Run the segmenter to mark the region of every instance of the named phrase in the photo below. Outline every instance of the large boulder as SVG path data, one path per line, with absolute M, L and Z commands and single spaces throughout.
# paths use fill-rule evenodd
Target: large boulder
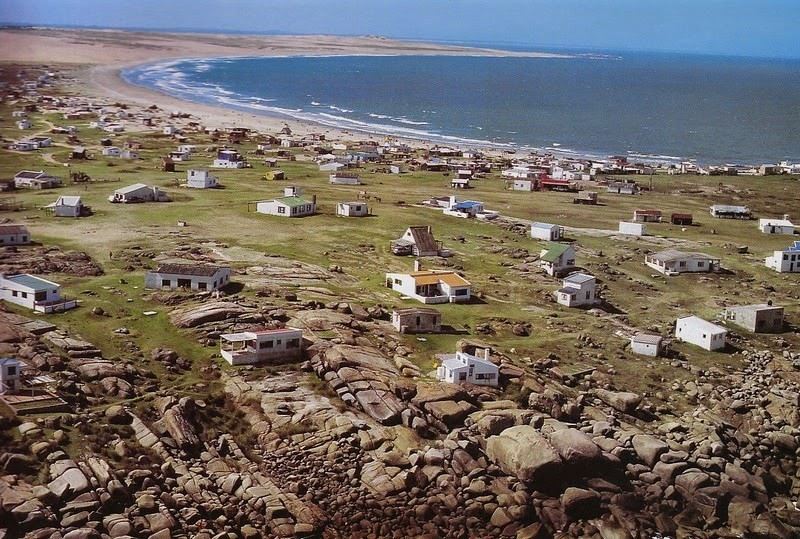
M 595 396 L 608 405 L 617 410 L 628 414 L 633 413 L 642 401 L 642 397 L 636 393 L 628 392 L 620 392 L 601 389 L 595 389 L 593 393 Z
M 669 449 L 668 445 L 662 440 L 653 436 L 644 434 L 640 435 L 635 435 L 632 439 L 633 448 L 640 459 L 652 468 L 658 461 L 659 457 Z
M 532 427 L 527 425 L 522 425 L 506 429 L 499 435 L 490 437 L 487 442 L 487 456 L 505 472 L 533 485 L 545 485 L 550 481 L 557 478 L 562 468 L 562 459 L 545 437 Z
M 568 464 L 577 465 L 587 464 L 600 458 L 602 453 L 600 448 L 584 433 L 574 428 L 568 428 L 555 431 L 548 437 L 551 444 L 561 457 Z

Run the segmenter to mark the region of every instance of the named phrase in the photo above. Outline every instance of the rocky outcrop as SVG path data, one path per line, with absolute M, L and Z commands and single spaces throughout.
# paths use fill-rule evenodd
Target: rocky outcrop
M 554 480 L 560 472 L 562 467 L 562 459 L 546 438 L 533 427 L 524 425 L 509 428 L 487 440 L 487 456 L 505 472 L 527 483 L 542 486 Z

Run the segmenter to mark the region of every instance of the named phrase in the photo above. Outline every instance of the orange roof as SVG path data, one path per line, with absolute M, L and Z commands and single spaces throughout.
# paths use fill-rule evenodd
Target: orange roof
M 419 271 L 408 274 L 415 280 L 416 285 L 423 285 L 438 284 L 440 281 L 450 286 L 470 286 L 470 283 L 462 277 L 456 273 L 451 271 Z

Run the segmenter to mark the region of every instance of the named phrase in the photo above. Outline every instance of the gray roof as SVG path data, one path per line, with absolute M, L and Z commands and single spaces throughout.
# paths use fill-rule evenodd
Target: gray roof
M 685 252 L 671 249 L 649 255 L 651 259 L 657 260 L 661 262 L 667 262 L 690 258 L 694 258 L 706 260 L 719 260 L 719 258 L 704 253 L 694 252 Z
M 220 266 L 204 264 L 179 264 L 167 263 L 165 264 L 160 264 L 154 271 L 161 274 L 182 275 L 200 276 L 207 277 L 212 277 L 219 271 L 226 268 Z
M 632 341 L 640 343 L 654 345 L 658 345 L 663 339 L 661 336 L 652 334 L 638 333 L 632 337 Z
M 49 290 L 54 286 L 58 287 L 58 284 L 27 274 L 20 274 L 16 275 L 5 276 L 4 278 L 17 284 L 37 291 Z

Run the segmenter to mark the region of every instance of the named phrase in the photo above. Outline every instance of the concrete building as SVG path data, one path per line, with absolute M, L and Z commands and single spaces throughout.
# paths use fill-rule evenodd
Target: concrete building
M 71 217 L 75 218 L 80 217 L 88 210 L 83 204 L 80 196 L 70 195 L 62 195 L 55 202 L 45 207 L 57 217 Z
M 800 272 L 800 241 L 796 241 L 786 249 L 774 251 L 773 254 L 765 259 L 765 265 L 770 268 L 778 272 L 785 273 Z
M 792 235 L 795 233 L 795 226 L 788 218 L 786 215 L 781 219 L 759 219 L 758 227 L 761 232 L 767 234 Z
M 530 234 L 532 238 L 548 241 L 557 241 L 562 239 L 564 235 L 564 228 L 558 225 L 547 223 L 535 222 L 531 224 Z
M 220 335 L 220 355 L 233 366 L 263 363 L 280 364 L 297 360 L 302 358 L 303 348 L 303 339 L 302 330 L 290 327 L 276 329 L 267 329 L 227 334 Z
M 583 273 L 575 273 L 566 277 L 562 281 L 562 288 L 555 293 L 557 301 L 560 304 L 569 307 L 574 307 L 597 304 L 598 300 L 596 292 L 596 278 L 591 275 Z
M 753 333 L 773 333 L 782 332 L 784 325 L 784 308 L 779 306 L 774 306 L 769 303 L 767 304 L 758 304 L 742 306 L 736 306 L 725 309 L 723 316 L 725 320 L 733 323 Z
M 408 273 L 386 273 L 386 286 L 408 297 L 426 304 L 453 303 L 461 303 L 470 301 L 471 283 L 453 271 L 445 270 L 421 270 L 418 262 L 415 262 L 414 272 Z
M 470 383 L 470 384 L 491 386 L 495 387 L 499 385 L 499 367 L 490 361 L 490 349 L 484 349 L 482 357 L 459 351 L 454 354 L 442 356 L 441 364 L 437 369 L 437 377 L 440 381 L 457 384 Z
M 710 272 L 718 270 L 720 266 L 720 259 L 703 253 L 691 252 L 685 252 L 672 249 L 650 254 L 645 256 L 645 262 L 647 266 L 666 275 L 676 275 L 682 273 Z
M 77 301 L 63 298 L 60 293 L 60 287 L 58 283 L 27 274 L 14 274 L 12 275 L 0 275 L 0 298 L 8 302 L 28 308 L 35 312 L 48 313 L 64 311 L 77 307 Z
M 559 243 L 550 243 L 540 253 L 539 265 L 548 275 L 555 276 L 576 266 L 575 253 L 574 249 L 571 245 Z
M 642 333 L 638 333 L 631 337 L 630 340 L 631 351 L 637 354 L 653 357 L 661 356 L 662 350 L 662 346 L 663 340 L 661 336 Z
M 202 189 L 215 188 L 219 186 L 218 178 L 210 173 L 208 170 L 202 169 L 189 169 L 187 172 L 187 181 L 186 186 L 190 188 Z
M 401 333 L 437 333 L 441 331 L 442 314 L 434 308 L 421 308 L 415 308 L 395 309 L 392 313 L 392 323 L 395 329 Z
M 256 211 L 263 214 L 287 217 L 300 217 L 312 215 L 316 213 L 316 195 L 312 195 L 311 199 L 301 196 L 299 187 L 289 186 L 284 189 L 284 196 L 269 200 L 261 201 L 256 203 Z
M 368 204 L 364 202 L 339 202 L 337 205 L 336 212 L 337 216 L 350 217 L 364 217 L 370 215 Z
M 23 225 L 11 223 L 0 224 L 0 246 L 15 245 L 23 245 L 31 243 L 31 237 L 27 228 Z
M 662 213 L 660 210 L 648 209 L 635 209 L 633 215 L 633 222 L 656 223 L 660 223 L 662 219 Z
M 225 287 L 230 282 L 231 268 L 207 264 L 194 264 L 166 263 L 158 266 L 155 270 L 147 272 L 145 276 L 145 288 L 158 290 L 171 289 L 188 289 L 198 291 L 214 291 Z
M 677 319 L 676 324 L 675 336 L 678 340 L 692 344 L 709 351 L 714 351 L 722 349 L 726 346 L 726 339 L 727 331 L 724 327 L 714 324 L 696 316 L 688 316 Z
M 646 225 L 641 222 L 636 222 L 620 221 L 619 224 L 618 231 L 620 234 L 636 236 L 642 236 L 646 235 Z
M 217 152 L 217 156 L 213 162 L 213 168 L 227 168 L 238 169 L 246 167 L 247 163 L 243 156 L 234 150 L 228 149 L 222 149 Z
M 329 183 L 336 185 L 359 185 L 362 183 L 360 177 L 357 173 L 339 172 L 335 172 L 329 175 Z
M 0 358 L 0 395 L 17 393 L 21 388 L 21 377 L 22 363 L 18 360 L 14 358 L 5 358 Z
M 752 219 L 752 213 L 748 206 L 715 204 L 715 205 L 710 206 L 710 214 L 717 218 Z

